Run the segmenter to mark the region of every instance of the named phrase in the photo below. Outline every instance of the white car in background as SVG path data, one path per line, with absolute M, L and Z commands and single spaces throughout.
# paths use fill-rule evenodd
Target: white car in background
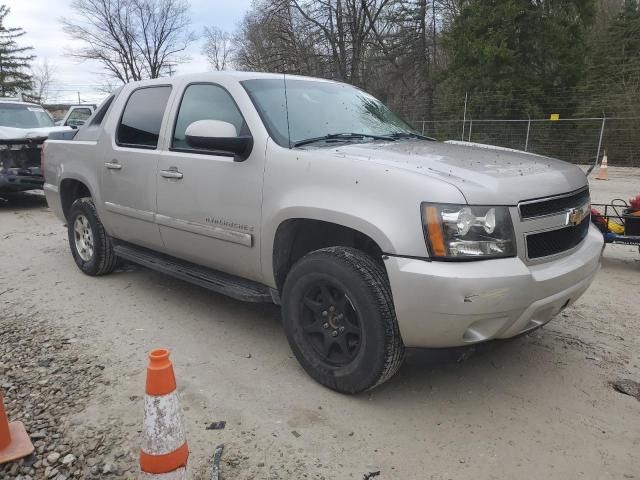
M 11 98 L 0 99 L 0 195 L 10 193 L 42 188 L 44 181 L 41 168 L 41 153 L 42 145 L 51 132 L 57 132 L 72 131 L 70 127 L 57 127 L 48 112 L 40 105 Z
M 87 119 L 92 115 L 95 110 L 96 106 L 92 104 L 83 104 L 79 105 L 71 105 L 62 119 L 56 122 L 56 126 L 63 126 L 78 127 L 84 125 Z

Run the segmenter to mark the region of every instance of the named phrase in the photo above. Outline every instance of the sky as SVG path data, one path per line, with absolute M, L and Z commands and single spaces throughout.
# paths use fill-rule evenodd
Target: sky
M 74 42 L 63 32 L 59 21 L 60 17 L 73 17 L 72 0 L 3 0 L 12 9 L 6 20 L 6 27 L 22 27 L 27 33 L 19 41 L 19 46 L 32 46 L 37 57 L 35 63 L 47 57 L 49 65 L 54 64 L 54 83 L 50 90 L 48 103 L 77 103 L 79 94 L 82 102 L 98 103 L 106 96 L 97 89 L 104 84 L 104 71 L 97 62 L 88 61 L 80 62 L 65 55 L 65 51 L 74 47 Z M 216 26 L 227 31 L 233 31 L 249 7 L 252 0 L 190 0 L 191 6 L 192 30 L 199 36 L 205 26 Z M 203 42 L 201 38 L 191 45 L 187 52 L 190 62 L 177 66 L 177 73 L 191 73 L 209 70 L 210 68 L 201 52 Z

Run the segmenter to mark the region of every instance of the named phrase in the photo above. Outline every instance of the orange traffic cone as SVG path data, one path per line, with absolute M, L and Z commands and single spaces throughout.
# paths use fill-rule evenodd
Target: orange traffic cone
M 605 150 L 602 160 L 600 168 L 598 173 L 595 179 L 600 180 L 608 180 L 608 160 L 607 155 Z
M 30 455 L 35 450 L 23 424 L 18 421 L 9 423 L 4 407 L 3 397 L 0 391 L 0 464 L 7 463 Z
M 187 462 L 189 453 L 181 417 L 174 373 L 168 350 L 164 349 L 157 349 L 150 352 L 147 371 L 142 448 L 140 456 L 141 479 L 187 480 Z

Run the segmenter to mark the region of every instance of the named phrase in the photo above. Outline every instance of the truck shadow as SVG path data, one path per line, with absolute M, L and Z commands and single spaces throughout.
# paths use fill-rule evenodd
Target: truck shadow
M 483 403 L 497 396 L 505 396 L 519 398 L 527 392 L 532 395 L 532 385 L 545 385 L 552 389 L 565 382 L 563 372 L 572 362 L 573 352 L 557 345 L 557 338 L 551 333 L 542 328 L 536 331 L 513 339 L 494 341 L 473 346 L 448 349 L 420 350 L 409 350 L 404 365 L 395 377 L 371 392 L 381 405 L 402 399 L 410 404 L 427 401 L 435 406 L 461 402 L 474 411 L 472 397 Z
M 616 274 L 628 271 L 640 271 L 640 250 L 633 251 L 638 247 L 627 247 L 615 246 L 618 247 L 619 251 L 606 250 L 602 260 L 602 268 Z M 625 247 L 625 251 L 621 249 Z
M 10 193 L 0 193 L 0 211 L 5 210 L 20 210 L 35 209 L 47 207 L 47 203 L 46 198 L 42 192 L 38 191 L 26 191 L 28 192 Z

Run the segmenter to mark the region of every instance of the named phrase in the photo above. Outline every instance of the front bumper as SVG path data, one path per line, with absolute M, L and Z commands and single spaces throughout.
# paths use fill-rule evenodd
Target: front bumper
M 0 192 L 5 193 L 18 192 L 36 189 L 42 189 L 44 180 L 41 168 L 41 153 L 42 145 L 46 138 L 44 137 L 30 137 L 28 138 L 0 139 Z
M 388 257 L 385 262 L 391 286 L 398 323 L 405 346 L 434 348 L 466 345 L 493 339 L 512 337 L 547 323 L 564 308 L 574 302 L 587 290 L 599 268 L 603 245 L 603 235 L 591 225 L 587 236 L 579 247 L 569 255 L 536 265 L 526 265 L 519 257 L 466 262 L 436 262 L 400 257 Z
M 11 192 L 18 192 L 43 188 L 44 178 L 39 175 L 24 175 L 9 173 L 4 173 L 0 172 L 0 192 L 6 193 Z

